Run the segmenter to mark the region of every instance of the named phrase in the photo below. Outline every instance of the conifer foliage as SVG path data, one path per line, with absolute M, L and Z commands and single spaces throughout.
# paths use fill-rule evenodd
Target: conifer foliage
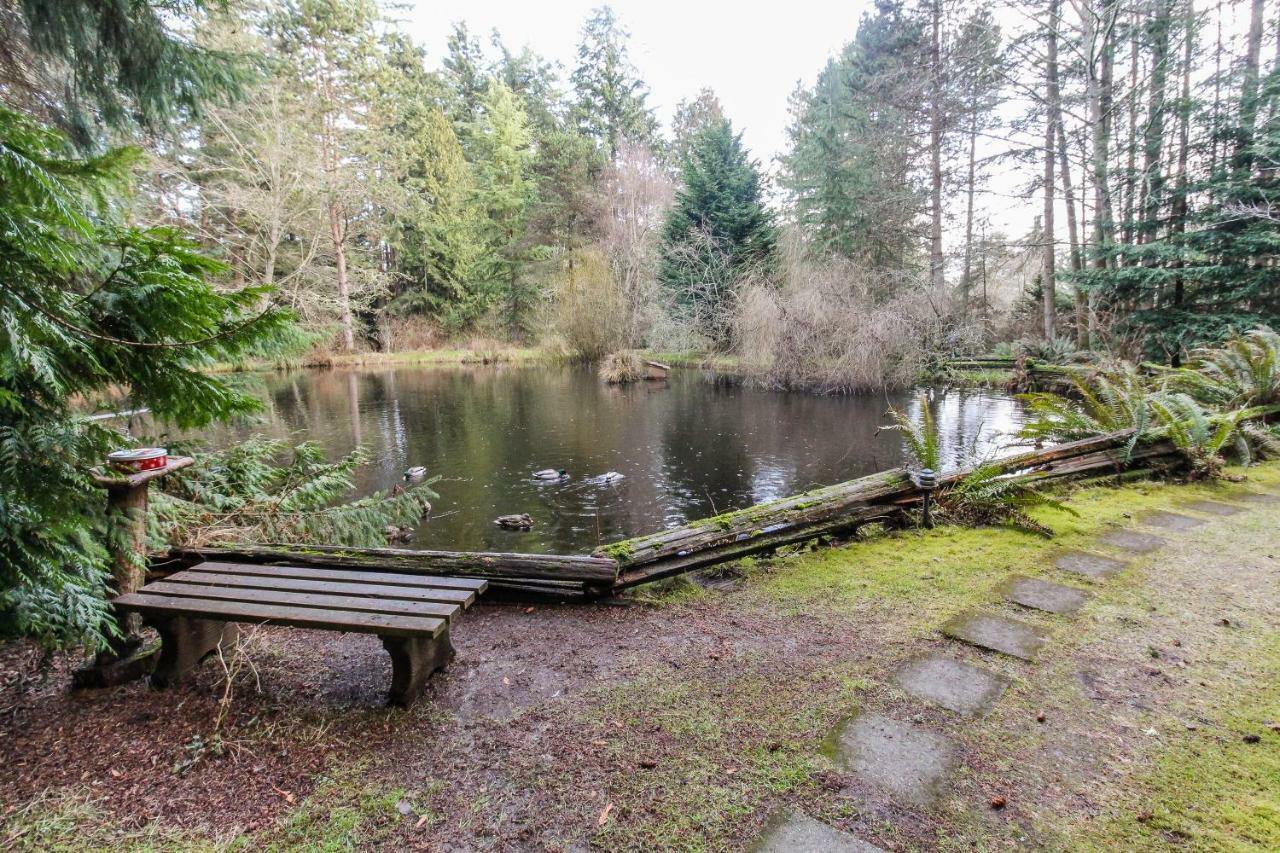
M 729 309 L 735 288 L 746 275 L 765 273 L 776 251 L 777 231 L 772 213 L 765 207 L 760 172 L 727 119 L 711 123 L 694 138 L 682 169 L 682 183 L 664 228 L 660 278 L 673 295 L 676 305 L 694 319 L 701 332 L 720 348 L 729 344 Z

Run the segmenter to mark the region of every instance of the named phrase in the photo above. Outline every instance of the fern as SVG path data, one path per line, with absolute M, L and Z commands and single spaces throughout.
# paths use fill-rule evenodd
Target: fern
M 939 433 L 930 405 L 929 397 L 927 391 L 921 391 L 918 397 L 919 419 L 913 419 L 907 414 L 890 406 L 888 413 L 894 422 L 881 428 L 901 432 L 907 451 L 917 468 L 938 471 L 941 467 L 941 445 Z
M 1054 535 L 1052 530 L 1029 515 L 1027 510 L 1043 506 L 1059 509 L 1077 516 L 1075 510 L 1047 494 L 1029 485 L 1024 481 L 1004 473 L 998 465 L 988 464 L 976 468 L 940 495 L 938 501 L 944 516 L 955 522 L 972 525 L 1006 525 L 1048 537 Z

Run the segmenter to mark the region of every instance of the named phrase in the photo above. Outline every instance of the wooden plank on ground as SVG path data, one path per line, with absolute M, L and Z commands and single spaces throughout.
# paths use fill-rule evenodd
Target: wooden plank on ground
M 475 600 L 475 593 L 467 590 L 440 589 L 429 587 L 404 587 L 384 585 L 315 581 L 300 579 L 262 577 L 185 570 L 166 577 L 165 581 L 206 585 L 343 595 L 451 603 L 468 606 Z
M 186 571 L 194 571 L 327 581 L 364 583 L 376 585 L 388 585 L 470 590 L 482 594 L 487 586 L 487 580 L 475 578 L 447 577 L 401 573 L 354 571 L 344 571 L 335 569 L 229 563 L 210 561 L 193 566 Z
M 339 596 L 315 593 L 288 592 L 257 588 L 227 587 L 159 581 L 146 585 L 142 591 L 147 593 L 198 599 L 210 599 L 325 609 L 432 617 L 448 619 L 460 612 L 461 605 L 422 601 L 412 601 L 371 597 Z
M 397 636 L 436 636 L 446 627 L 447 621 L 439 618 L 339 611 L 322 611 L 311 608 L 187 598 L 152 594 L 141 591 L 117 597 L 113 602 L 118 608 L 163 616 L 182 616 L 227 621 L 276 624 L 294 627 L 323 629 Z
M 360 548 L 324 545 L 298 546 L 248 544 L 222 547 L 173 549 L 173 557 L 197 558 L 209 561 L 355 569 L 469 577 L 579 581 L 600 584 L 612 584 L 619 569 L 613 560 L 599 557 L 495 552 L 467 552 L 433 551 L 392 548 Z

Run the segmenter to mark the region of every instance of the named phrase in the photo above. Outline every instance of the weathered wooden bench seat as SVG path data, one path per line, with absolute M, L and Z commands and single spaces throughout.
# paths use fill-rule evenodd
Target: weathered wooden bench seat
M 377 634 L 391 656 L 393 671 L 389 700 L 394 704 L 408 704 L 418 695 L 430 674 L 445 665 L 454 655 L 449 633 L 450 621 L 487 589 L 485 580 L 429 576 L 397 572 L 374 572 L 205 562 L 144 586 L 136 592 L 115 598 L 114 604 L 120 612 L 137 612 L 161 634 L 162 646 L 151 682 L 160 688 L 175 683 L 211 653 L 236 641 L 236 623 L 269 624 L 314 629 Z

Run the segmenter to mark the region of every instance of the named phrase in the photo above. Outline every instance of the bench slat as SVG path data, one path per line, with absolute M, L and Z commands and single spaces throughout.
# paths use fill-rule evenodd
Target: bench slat
M 446 589 L 316 581 L 299 579 L 230 574 L 184 570 L 167 577 L 166 581 L 178 583 L 192 583 L 204 585 L 289 591 L 420 601 L 431 601 L 469 606 L 475 600 L 475 593 L 467 590 Z
M 342 611 L 322 611 L 304 607 L 197 599 L 152 594 L 142 591 L 117 597 L 113 604 L 122 609 L 164 615 L 177 615 L 226 621 L 275 624 L 296 627 L 403 636 L 437 636 L 448 624 L 446 620 L 437 618 Z
M 331 569 L 214 562 L 204 562 L 191 567 L 184 571 L 205 571 L 229 574 L 238 574 L 345 582 L 354 582 L 374 584 L 462 589 L 482 593 L 487 589 L 487 581 L 482 579 L 435 576 L 396 572 L 371 572 Z
M 196 599 L 210 599 L 315 608 L 337 611 L 352 611 L 434 617 L 449 619 L 461 611 L 461 605 L 424 601 L 414 601 L 278 591 L 255 588 L 230 587 L 158 581 L 145 586 L 142 591 L 146 593 Z

